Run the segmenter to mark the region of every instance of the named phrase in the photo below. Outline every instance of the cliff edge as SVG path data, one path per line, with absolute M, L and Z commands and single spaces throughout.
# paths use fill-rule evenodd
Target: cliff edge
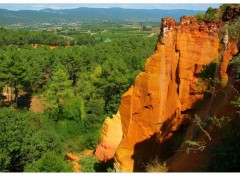
M 119 112 L 121 119 L 121 127 L 119 134 L 122 129 L 122 136 L 120 135 L 115 139 L 121 143 L 113 145 L 116 151 L 114 158 L 116 170 L 121 172 L 144 171 L 145 165 L 157 155 L 161 160 L 165 160 L 171 156 L 176 148 L 172 148 L 172 137 L 177 135 L 182 139 L 186 131 L 183 125 L 188 124 L 189 116 L 189 112 L 197 106 L 197 102 L 203 98 L 203 94 L 197 85 L 200 79 L 199 74 L 205 65 L 207 65 L 214 61 L 219 62 L 219 67 L 218 76 L 223 87 L 228 81 L 227 68 L 229 62 L 238 51 L 236 40 L 230 38 L 228 33 L 223 30 L 226 23 L 222 22 L 198 22 L 196 16 L 183 16 L 178 24 L 173 18 L 166 18 L 162 19 L 159 37 L 156 46 L 155 52 L 146 60 L 144 71 L 138 75 L 133 86 L 122 96 Z M 96 153 L 101 153 L 98 146 Z M 103 157 L 99 157 L 100 160 L 104 161 Z M 109 159 L 113 156 L 112 154 L 107 158 Z M 111 144 L 105 144 L 106 146 Z

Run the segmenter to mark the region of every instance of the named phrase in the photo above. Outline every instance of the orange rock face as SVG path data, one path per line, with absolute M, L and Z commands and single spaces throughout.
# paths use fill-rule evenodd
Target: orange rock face
M 121 117 L 121 123 L 123 136 L 122 141 L 115 137 L 115 133 L 112 137 L 110 130 L 104 130 L 111 127 L 111 123 L 105 122 L 102 131 L 102 135 L 112 140 L 104 140 L 104 137 L 98 146 L 96 154 L 102 161 L 106 161 L 113 156 L 117 146 L 117 149 L 114 158 L 116 171 L 123 172 L 141 171 L 141 165 L 146 164 L 146 159 L 150 157 L 154 156 L 153 152 L 167 157 L 167 151 L 166 147 L 169 147 L 169 142 L 174 134 L 184 122 L 185 118 L 184 114 L 189 110 L 193 108 L 198 100 L 202 99 L 203 95 L 197 91 L 197 84 L 199 79 L 199 74 L 203 66 L 208 64 L 215 60 L 220 61 L 219 77 L 222 81 L 227 80 L 226 72 L 228 63 L 237 51 L 237 47 L 235 43 L 230 41 L 227 35 L 223 36 L 223 45 L 219 39 L 223 27 L 223 23 L 197 22 L 196 17 L 191 16 L 189 17 L 182 17 L 180 22 L 177 26 L 174 19 L 170 18 L 162 19 L 161 30 L 155 51 L 146 61 L 144 71 L 138 75 L 133 86 L 122 96 L 119 112 Z M 113 138 L 117 140 L 111 148 Z
M 119 110 L 121 117 L 123 134 L 123 138 L 116 152 L 115 159 L 115 164 L 117 171 L 126 172 L 136 171 L 136 153 L 140 153 L 144 156 L 144 151 L 151 150 L 151 145 L 143 149 L 140 144 L 149 139 L 155 134 L 159 133 L 158 138 L 161 141 L 167 140 L 172 134 L 170 133 L 177 129 L 183 120 L 180 117 L 181 112 L 193 108 L 193 104 L 203 96 L 195 93 L 195 83 L 198 82 L 198 74 L 201 70 L 202 66 L 208 64 L 219 57 L 218 47 L 220 43 L 218 38 L 219 32 L 219 28 L 216 24 L 212 23 L 207 24 L 203 23 L 198 23 L 194 17 L 182 17 L 181 21 L 177 26 L 175 21 L 171 18 L 166 18 L 162 20 L 161 31 L 155 53 L 147 59 L 144 72 L 140 73 L 137 77 L 134 84 L 123 96 Z M 169 121 L 167 128 L 163 129 L 163 124 Z
M 105 120 L 101 130 L 101 138 L 99 142 L 94 155 L 101 161 L 105 162 L 113 158 L 117 148 L 119 144 L 122 139 L 122 132 L 120 115 L 118 112 L 115 116 L 114 114 L 112 119 L 111 120 L 108 116 Z
M 220 63 L 219 76 L 221 80 L 223 85 L 226 85 L 228 80 L 227 70 L 229 62 L 238 51 L 236 41 L 235 42 L 233 38 L 232 40 L 228 41 L 227 39 L 225 43 L 225 48 L 222 59 Z M 228 34 L 226 34 L 226 38 L 228 38 Z

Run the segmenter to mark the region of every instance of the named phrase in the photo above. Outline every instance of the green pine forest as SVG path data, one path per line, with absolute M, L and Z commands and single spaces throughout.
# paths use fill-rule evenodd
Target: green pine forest
M 118 30 L 118 34 L 112 31 L 108 34 L 100 35 L 94 35 L 79 33 L 67 38 L 57 33 L 43 31 L 15 30 L 2 27 L 0 29 L 0 58 L 1 62 L 0 71 L 0 86 L 1 90 L 0 109 L 0 171 L 9 172 L 73 172 L 73 166 L 66 158 L 66 153 L 80 153 L 86 150 L 94 150 L 99 139 L 100 128 L 103 122 L 106 117 L 116 113 L 119 106 L 122 94 L 132 85 L 137 74 L 143 69 L 146 58 L 154 51 L 157 35 L 148 37 L 149 33 L 142 35 L 125 35 L 125 31 Z M 83 171 L 112 171 L 112 165 L 102 165 L 96 162 L 93 157 L 89 157 L 81 161 Z M 43 108 L 36 112 L 31 108 L 33 99 L 42 100 Z M 113 37 L 107 42 L 104 40 L 108 37 Z M 34 43 L 39 45 L 33 48 Z M 55 49 L 50 47 L 55 45 Z

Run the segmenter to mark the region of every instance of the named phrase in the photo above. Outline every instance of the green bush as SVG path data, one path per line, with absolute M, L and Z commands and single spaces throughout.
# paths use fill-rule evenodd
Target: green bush
M 22 143 L 21 154 L 23 155 L 22 160 L 23 161 L 26 163 L 30 163 L 34 162 L 40 158 L 44 153 L 49 151 L 53 151 L 58 154 L 60 154 L 62 153 L 62 149 L 61 144 L 63 140 L 60 137 L 56 132 L 50 125 L 46 125 L 46 127 L 43 127 L 35 131 L 31 134 L 27 136 L 26 137 L 23 141 Z
M 215 20 L 220 19 L 220 14 L 219 14 L 215 11 L 216 10 L 211 7 L 209 7 L 206 12 L 204 16 L 204 20 L 210 21 L 214 21 Z
M 97 172 L 115 172 L 114 166 L 113 161 L 114 163 L 113 159 L 111 160 L 110 160 L 106 162 L 96 162 L 94 165 L 94 170 Z
M 200 13 L 199 13 L 195 16 L 197 16 L 197 20 L 200 22 L 204 20 L 204 14 Z
M 205 65 L 203 67 L 203 68 L 199 74 L 199 77 L 203 79 L 204 80 L 210 79 L 214 79 L 217 68 L 218 67 L 217 62 L 214 61 L 210 63 L 211 64 Z
M 240 138 L 239 127 L 238 123 L 232 121 L 231 126 L 226 128 L 223 132 L 224 132 L 224 136 L 226 136 L 219 144 L 215 145 L 211 152 L 211 159 L 208 167 L 208 171 L 219 172 L 239 172 L 240 170 L 239 163 L 240 165 Z M 228 124 L 228 123 L 230 119 L 221 117 L 223 118 L 218 119 L 216 125 L 218 125 L 218 127 L 222 128 L 222 126 Z M 237 100 L 232 101 L 235 107 L 239 108 L 240 102 L 238 96 Z M 216 118 L 215 121 L 216 123 Z
M 90 149 L 95 149 L 99 139 L 99 135 L 100 133 L 97 129 L 96 131 L 92 131 L 92 132 L 87 134 L 86 136 L 85 134 L 84 146 L 85 148 Z
M 18 171 L 23 171 L 24 166 L 28 164 L 33 163 L 39 159 L 45 153 L 49 151 L 53 151 L 59 154 L 63 152 L 61 146 L 62 141 L 60 137 L 52 127 L 50 122 L 45 120 L 39 115 L 35 114 L 33 115 L 25 111 L 9 109 L 10 108 L 4 108 L 0 110 L 0 154 L 0 171 L 11 171 L 9 172 Z
M 101 125 L 96 126 L 96 124 L 92 124 L 91 121 L 88 122 L 90 126 L 86 130 L 86 125 L 82 122 L 78 122 L 66 120 L 61 120 L 54 124 L 54 126 L 59 136 L 62 136 L 64 143 L 63 141 L 64 150 L 67 151 L 75 151 L 79 152 L 84 150 L 85 149 L 95 149 L 96 146 L 98 142 L 99 136 L 99 132 Z
M 72 164 L 66 161 L 64 161 L 64 156 L 62 155 L 60 155 L 54 152 L 46 152 L 41 158 L 34 163 L 33 164 L 29 164 L 25 167 L 24 171 L 27 172 L 73 172 L 72 168 Z
M 54 122 L 54 127 L 56 130 L 59 136 L 61 136 L 63 139 L 63 144 L 62 142 L 65 151 L 69 152 L 70 151 L 76 151 L 78 152 L 83 150 L 84 148 L 84 143 L 85 137 L 83 136 L 87 135 L 84 133 L 84 124 L 79 122 L 71 121 L 64 119 L 66 120 L 61 120 L 55 123 Z
M 208 168 L 208 171 L 219 172 L 239 172 L 240 170 L 239 163 L 240 165 L 240 135 L 235 134 L 233 133 L 224 141 L 215 147 L 211 152 L 211 161 Z
M 74 98 L 70 98 L 65 101 L 63 105 L 61 105 L 62 112 L 61 117 L 61 119 L 65 119 L 72 120 L 77 122 L 81 122 L 82 120 L 82 113 L 85 113 L 83 112 L 82 112 L 81 108 L 82 104 L 83 103 L 81 99 L 77 97 L 72 97 Z
M 233 20 L 229 26 L 228 24 L 225 28 L 226 31 L 227 29 L 228 33 L 228 34 L 230 38 L 235 36 L 237 36 L 235 37 L 240 36 L 240 30 L 239 32 L 240 26 L 240 19 L 238 18 L 234 20 Z
M 167 168 L 166 162 L 160 162 L 158 158 L 156 158 L 150 162 L 146 165 L 146 171 L 149 172 L 167 172 L 168 170 L 168 166 Z
M 215 92 L 216 91 L 214 86 L 218 81 L 216 77 L 216 72 L 218 67 L 218 63 L 215 61 L 214 61 L 207 65 L 203 65 L 203 68 L 199 74 L 199 78 L 201 78 L 197 84 L 196 84 L 198 87 L 197 92 L 202 92 L 202 91 L 206 93 L 208 92 L 209 93 L 214 94 Z
M 240 79 L 240 54 L 234 57 L 233 58 L 230 62 L 230 63 L 228 64 L 233 65 L 233 71 L 235 72 L 237 80 L 239 77 Z
M 4 109 L 0 109 L 0 171 L 21 171 L 23 167 L 22 158 L 21 151 L 23 146 L 22 144 L 26 137 L 31 136 L 32 131 L 28 126 L 30 122 L 26 113 L 18 112 L 14 110 L 3 108 Z
M 81 158 L 80 162 L 78 163 L 80 163 L 82 167 L 82 171 L 85 172 L 96 172 L 94 168 L 95 162 L 96 164 L 96 158 L 95 160 L 94 156 L 90 155 L 92 156 L 89 156 Z

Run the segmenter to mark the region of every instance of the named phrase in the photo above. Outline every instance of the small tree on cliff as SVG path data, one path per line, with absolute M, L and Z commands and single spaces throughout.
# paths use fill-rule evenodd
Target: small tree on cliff
M 209 7 L 206 12 L 204 18 L 204 20 L 208 21 L 212 21 L 216 20 L 220 18 L 220 13 L 217 12 L 214 8 L 210 7 Z
M 200 22 L 204 20 L 204 14 L 200 13 L 199 13 L 195 16 L 197 16 L 197 20 Z
M 168 172 L 168 168 L 166 162 L 163 162 L 159 161 L 158 157 L 156 157 L 156 158 L 148 163 L 145 167 L 146 167 L 146 171 L 149 172 Z

